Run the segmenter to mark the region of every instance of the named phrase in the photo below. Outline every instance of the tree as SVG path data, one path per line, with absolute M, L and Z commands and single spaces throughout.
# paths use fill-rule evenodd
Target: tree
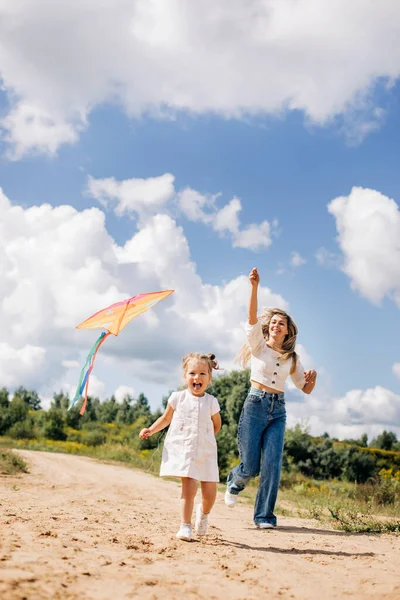
M 99 405 L 97 409 L 97 415 L 98 421 L 105 423 L 115 423 L 119 408 L 119 406 L 113 394 L 109 400 L 106 400 Z
M 149 420 L 151 420 L 151 411 L 150 406 L 148 400 L 144 394 L 140 393 L 137 399 L 132 406 L 134 418 L 134 422 L 139 416 L 145 416 Z
M 362 451 L 355 447 L 352 447 L 347 450 L 345 457 L 346 461 L 343 474 L 350 481 L 355 481 L 358 483 L 364 483 L 369 479 L 375 476 L 378 470 L 374 457 L 366 451 Z
M 397 437 L 395 433 L 388 431 L 384 430 L 381 434 L 377 436 L 377 438 L 371 441 L 370 446 L 371 447 L 389 451 L 394 449 L 395 444 L 397 444 Z
M 25 420 L 28 414 L 29 409 L 28 404 L 24 402 L 21 398 L 17 397 L 14 395 L 13 399 L 10 403 L 8 411 L 10 418 L 11 425 Z
M 132 399 L 130 395 L 126 395 L 121 403 L 118 408 L 116 416 L 116 422 L 122 424 L 132 424 L 134 421 L 134 414 L 132 406 Z
M 67 436 L 64 430 L 65 423 L 61 409 L 55 409 L 53 408 L 46 412 L 46 419 L 45 424 L 43 430 L 43 434 L 45 438 L 55 440 L 66 440 Z
M 36 391 L 32 390 L 27 390 L 21 386 L 15 390 L 13 399 L 20 399 L 32 410 L 41 410 L 40 399 Z
M 1 389 L 0 390 L 0 407 L 3 408 L 8 408 L 10 402 L 9 399 L 9 394 L 8 390 L 4 387 Z
M 56 409 L 60 409 L 66 411 L 68 410 L 70 401 L 69 400 L 69 396 L 65 395 L 63 391 L 62 391 L 58 393 L 54 393 L 52 402 L 51 403 L 51 408 Z

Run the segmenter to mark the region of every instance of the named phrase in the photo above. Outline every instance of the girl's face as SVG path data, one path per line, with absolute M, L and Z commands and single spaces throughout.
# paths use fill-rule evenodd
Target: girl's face
M 188 362 L 185 374 L 185 380 L 189 390 L 193 395 L 198 397 L 203 396 L 207 387 L 211 381 L 212 377 L 209 371 L 209 367 L 207 362 L 203 360 L 192 359 Z
M 274 314 L 271 319 L 269 326 L 269 339 L 275 343 L 282 344 L 285 338 L 288 333 L 287 321 L 286 317 L 279 314 Z

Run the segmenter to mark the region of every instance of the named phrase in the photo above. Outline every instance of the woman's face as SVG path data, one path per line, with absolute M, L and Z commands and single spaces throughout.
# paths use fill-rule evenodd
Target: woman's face
M 271 319 L 269 326 L 269 339 L 275 343 L 282 344 L 285 338 L 288 333 L 287 319 L 285 316 L 278 314 L 274 314 Z

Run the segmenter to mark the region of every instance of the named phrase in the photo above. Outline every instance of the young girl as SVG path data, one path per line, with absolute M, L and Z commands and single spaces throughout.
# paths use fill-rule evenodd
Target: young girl
M 146 439 L 171 424 L 165 440 L 160 471 L 160 476 L 169 476 L 180 477 L 182 481 L 181 510 L 181 526 L 175 537 L 181 540 L 192 541 L 192 528 L 191 524 L 194 502 L 199 480 L 201 484 L 202 502 L 196 508 L 195 532 L 200 536 L 207 534 L 208 517 L 216 498 L 216 484 L 219 480 L 215 434 L 221 429 L 220 409 L 217 399 L 205 392 L 212 378 L 212 369 L 219 369 L 214 354 L 205 355 L 191 352 L 183 358 L 183 368 L 187 389 L 172 393 L 169 399 L 164 414 L 149 427 L 142 429 L 139 435 L 140 439 Z

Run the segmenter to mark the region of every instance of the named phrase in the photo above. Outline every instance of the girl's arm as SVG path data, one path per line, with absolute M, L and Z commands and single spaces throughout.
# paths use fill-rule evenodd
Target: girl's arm
M 307 394 L 310 394 L 313 390 L 315 386 L 316 382 L 317 372 L 314 370 L 310 370 L 305 373 L 305 385 L 303 386 L 302 391 Z
M 255 325 L 257 322 L 257 309 L 258 311 L 257 299 L 258 287 L 260 279 L 257 269 L 253 268 L 249 276 L 249 278 L 251 285 L 251 290 L 248 309 L 248 321 L 249 325 Z
M 149 428 L 145 428 L 140 431 L 139 435 L 140 439 L 146 439 L 156 433 L 162 430 L 170 424 L 174 413 L 174 410 L 170 404 L 167 404 L 164 414 L 155 421 Z
M 214 431 L 214 435 L 215 435 L 220 431 L 222 424 L 222 422 L 221 417 L 219 412 L 218 412 L 211 417 L 213 423 Z

